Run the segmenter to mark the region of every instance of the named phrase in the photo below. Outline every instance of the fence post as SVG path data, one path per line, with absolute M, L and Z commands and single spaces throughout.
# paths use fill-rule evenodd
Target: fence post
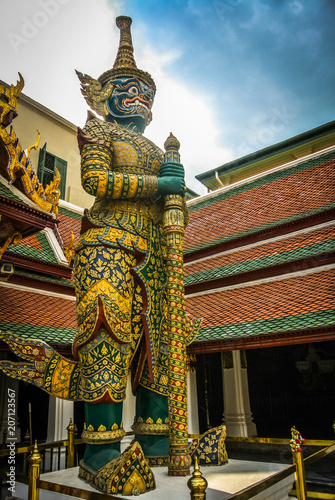
M 73 468 L 75 465 L 75 448 L 74 443 L 75 427 L 73 423 L 72 424 L 72 419 L 70 419 L 69 426 L 67 427 L 68 435 L 68 468 Z
M 305 441 L 302 437 L 300 433 L 295 429 L 295 425 L 291 429 L 291 439 L 290 444 L 292 451 L 293 458 L 293 462 L 296 466 L 296 470 L 295 475 L 296 482 L 297 500 L 307 500 L 307 496 L 305 475 L 305 471 L 302 451 L 301 446 Z
M 206 495 L 205 491 L 208 485 L 207 481 L 202 475 L 199 468 L 197 456 L 195 459 L 194 470 L 192 474 L 192 477 L 188 480 L 187 485 L 191 491 L 190 496 L 191 494 L 191 500 L 206 500 Z
M 28 500 L 39 500 L 39 493 L 38 482 L 40 474 L 40 464 L 42 459 L 37 446 L 37 439 L 35 442 L 34 448 L 32 453 L 28 459 L 30 465 L 29 472 Z

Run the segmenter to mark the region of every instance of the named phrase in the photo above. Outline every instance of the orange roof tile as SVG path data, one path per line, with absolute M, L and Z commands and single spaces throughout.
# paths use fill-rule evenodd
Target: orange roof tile
M 27 237 L 22 240 L 22 244 L 29 247 L 43 251 L 43 248 L 41 244 L 36 235 L 37 234 L 34 234 Z
M 211 269 L 236 263 L 240 263 L 260 258 L 266 256 L 274 255 L 279 253 L 298 249 L 318 243 L 328 241 L 335 238 L 335 225 L 302 233 L 298 235 L 288 236 L 272 242 L 265 242 L 261 245 L 255 245 L 247 249 L 242 248 L 234 252 L 226 253 L 220 256 L 216 256 L 197 262 L 185 265 L 184 271 L 185 277 L 197 272 Z
M 334 291 L 333 287 L 335 276 L 335 269 L 307 275 L 254 285 L 186 298 L 186 311 L 194 317 L 203 318 L 201 328 L 222 325 L 241 323 L 267 319 L 277 318 L 329 310 L 334 307 Z
M 37 293 L 3 287 L 0 287 L 1 293 L 1 300 L 0 321 L 8 323 L 17 323 L 33 325 L 68 328 L 77 328 L 76 304 L 74 300 L 69 300 Z
M 292 173 L 292 168 L 285 176 L 277 174 L 279 178 L 266 182 L 266 178 L 241 188 L 232 189 L 223 195 L 219 193 L 217 197 L 213 197 L 207 204 L 199 201 L 199 209 L 196 203 L 190 207 L 190 221 L 184 237 L 184 246 L 185 250 L 220 239 L 300 214 L 334 203 L 335 199 L 334 184 L 335 160 L 331 159 L 322 163 L 300 171 Z M 273 179 L 273 173 L 268 178 Z
M 63 242 L 64 246 L 66 246 L 70 239 L 71 231 L 73 231 L 74 235 L 74 245 L 78 244 L 79 239 L 79 235 L 81 226 L 81 221 L 79 217 L 74 218 L 69 216 L 65 213 L 61 213 L 61 209 L 57 217 L 59 221 L 58 228 L 61 237 Z

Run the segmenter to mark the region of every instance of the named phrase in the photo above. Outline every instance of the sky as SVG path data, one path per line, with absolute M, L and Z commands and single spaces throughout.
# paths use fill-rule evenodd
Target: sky
M 119 42 L 119 31 L 114 24 L 117 15 L 127 15 L 133 18 L 132 30 L 135 60 L 139 68 L 149 72 L 156 82 L 157 92 L 153 109 L 153 121 L 143 134 L 162 148 L 165 140 L 171 132 L 180 140 L 181 160 L 185 167 L 187 185 L 200 194 L 206 193 L 206 188 L 193 176 L 333 120 L 335 107 L 335 4 L 333 0 L 29 0 L 0 0 L 0 16 L 2 27 L 0 35 L 1 59 L 0 79 L 9 84 L 16 82 L 20 71 L 25 79 L 24 93 L 78 126 L 84 126 L 88 107 L 81 94 L 75 69 L 96 78 L 113 66 Z

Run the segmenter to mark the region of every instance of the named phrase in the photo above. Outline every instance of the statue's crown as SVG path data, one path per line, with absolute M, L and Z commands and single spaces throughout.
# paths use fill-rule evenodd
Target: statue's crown
M 133 48 L 131 30 L 132 18 L 125 16 L 120 16 L 116 18 L 116 24 L 120 31 L 120 41 L 117 55 L 114 63 L 113 68 L 103 73 L 98 79 L 101 84 L 105 85 L 108 81 L 123 77 L 134 78 L 138 78 L 146 83 L 156 92 L 156 86 L 150 74 L 137 68 L 133 54 Z

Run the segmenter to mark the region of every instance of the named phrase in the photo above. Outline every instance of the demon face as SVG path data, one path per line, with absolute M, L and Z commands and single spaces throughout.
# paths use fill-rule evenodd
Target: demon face
M 152 118 L 151 110 L 154 97 L 154 92 L 147 84 L 136 78 L 120 78 L 113 81 L 113 90 L 107 101 L 107 107 L 110 116 L 105 119 L 112 121 L 136 130 L 142 134 L 147 125 L 151 122 Z

